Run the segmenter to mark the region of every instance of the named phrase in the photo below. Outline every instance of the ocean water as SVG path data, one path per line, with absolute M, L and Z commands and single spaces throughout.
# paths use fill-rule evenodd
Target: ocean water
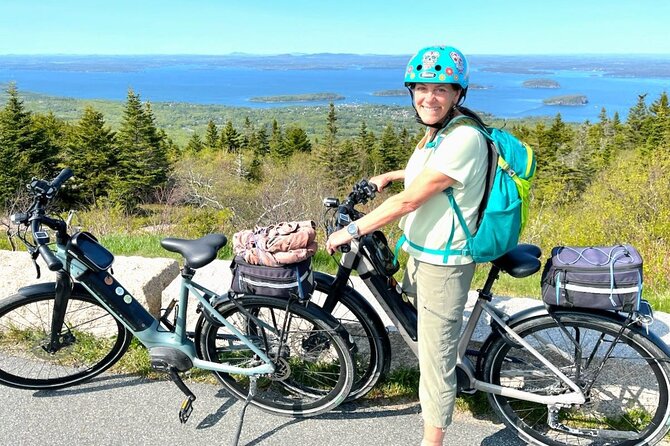
M 336 93 L 346 98 L 335 104 L 382 104 L 409 105 L 409 97 L 381 97 L 371 94 L 377 90 L 402 89 L 403 68 L 366 68 L 356 67 L 313 69 L 260 69 L 254 66 L 218 66 L 195 64 L 181 64 L 161 66 L 149 66 L 136 70 L 101 70 L 71 69 L 63 70 L 53 66 L 29 67 L 6 64 L 0 58 L 0 85 L 15 81 L 19 90 L 58 96 L 95 99 L 125 100 L 129 88 L 140 94 L 143 100 L 154 102 L 180 102 L 250 107 L 274 107 L 294 105 L 323 105 L 323 102 L 283 103 L 259 103 L 248 100 L 253 97 L 328 92 Z M 470 89 L 466 102 L 470 108 L 490 113 L 500 118 L 513 118 L 535 116 L 554 116 L 560 112 L 564 120 L 574 122 L 597 119 L 601 109 L 605 108 L 611 117 L 616 110 L 623 120 L 640 94 L 647 94 L 647 103 L 656 100 L 661 93 L 670 89 L 670 78 L 636 77 L 607 77 L 596 71 L 582 71 L 571 69 L 539 74 L 523 74 L 473 70 L 470 81 L 486 89 Z M 543 98 L 572 94 L 586 95 L 589 104 L 579 106 L 547 106 L 542 103 Z M 560 89 L 530 89 L 522 86 L 524 80 L 546 78 L 558 81 Z

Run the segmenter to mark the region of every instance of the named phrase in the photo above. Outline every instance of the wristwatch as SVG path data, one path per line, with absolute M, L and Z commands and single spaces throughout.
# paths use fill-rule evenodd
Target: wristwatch
M 358 239 L 360 236 L 359 229 L 355 222 L 351 222 L 346 228 L 348 234 L 354 239 Z

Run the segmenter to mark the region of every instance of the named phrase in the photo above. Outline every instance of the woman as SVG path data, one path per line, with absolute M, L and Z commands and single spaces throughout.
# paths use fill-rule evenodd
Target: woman
M 464 247 L 466 238 L 451 208 L 446 191 L 451 190 L 471 233 L 476 232 L 478 212 L 484 193 L 487 167 L 487 143 L 482 135 L 470 125 L 450 124 L 455 117 L 465 115 L 481 122 L 475 114 L 460 105 L 465 98 L 469 82 L 468 64 L 464 55 L 454 47 L 440 46 L 423 48 L 409 62 L 405 75 L 405 84 L 410 92 L 418 121 L 426 126 L 426 133 L 414 151 L 405 169 L 381 174 L 370 179 L 381 191 L 392 181 L 404 180 L 404 190 L 386 200 L 370 213 L 329 237 L 326 246 L 331 255 L 340 246 L 400 218 L 400 226 L 403 231 L 403 247 L 410 255 L 403 280 L 403 288 L 413 300 L 418 312 L 418 327 L 420 379 L 419 394 L 424 422 L 423 445 L 442 445 L 445 429 L 451 422 L 456 392 L 456 366 L 457 343 L 462 323 L 462 317 L 475 267 L 470 257 L 453 253 Z M 468 120 L 458 119 L 459 124 Z

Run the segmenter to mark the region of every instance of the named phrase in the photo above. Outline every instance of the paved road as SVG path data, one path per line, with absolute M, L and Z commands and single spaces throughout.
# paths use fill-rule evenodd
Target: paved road
M 204 384 L 188 384 L 197 396 L 192 417 L 186 425 L 180 424 L 176 415 L 183 395 L 169 381 L 152 381 L 129 375 L 106 375 L 81 386 L 57 391 L 23 391 L 0 386 L 0 444 L 5 445 L 187 445 L 231 445 L 242 405 L 216 386 Z M 368 406 L 349 404 L 316 418 L 296 419 L 274 416 L 251 407 L 247 411 L 239 445 L 344 446 L 375 445 L 395 446 L 418 445 L 420 441 L 421 425 L 418 403 L 399 406 Z M 445 444 L 463 446 L 477 445 L 514 446 L 524 444 L 500 424 L 485 420 L 478 420 L 467 414 L 458 414 L 454 424 L 449 430 Z

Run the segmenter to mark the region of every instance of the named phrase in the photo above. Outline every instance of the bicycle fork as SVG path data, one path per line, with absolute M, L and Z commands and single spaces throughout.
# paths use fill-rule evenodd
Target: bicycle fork
M 47 344 L 41 346 L 48 354 L 54 354 L 63 347 L 74 343 L 74 336 L 70 331 L 68 326 L 67 333 L 62 333 L 64 324 L 65 315 L 72 288 L 72 281 L 69 275 L 63 271 L 58 271 L 57 274 L 55 291 L 54 306 L 52 314 L 51 329 L 50 337 Z

